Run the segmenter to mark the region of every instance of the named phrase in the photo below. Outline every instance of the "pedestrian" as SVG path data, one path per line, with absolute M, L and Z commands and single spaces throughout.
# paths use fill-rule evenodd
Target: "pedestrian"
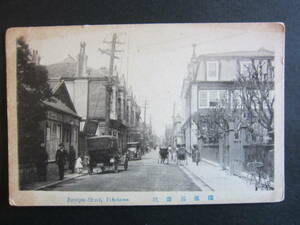
M 198 165 L 201 160 L 200 150 L 196 144 L 195 147 L 195 160 L 197 167 Z
M 76 161 L 75 168 L 75 169 L 77 173 L 81 173 L 83 169 L 83 162 L 81 156 L 79 156 Z
M 170 157 L 172 162 L 173 158 L 173 154 L 171 145 L 169 145 L 168 148 L 168 165 L 169 163 L 169 159 Z
M 42 142 L 40 145 L 40 147 L 37 153 L 36 161 L 37 175 L 38 181 L 46 181 L 47 179 L 47 169 L 48 159 L 48 155 L 45 148 L 45 143 Z
M 197 147 L 198 146 L 194 145 L 192 147 L 192 162 L 196 162 L 196 151 Z
M 59 172 L 59 176 L 60 180 L 63 180 L 64 176 L 64 168 L 66 161 L 66 159 L 64 149 L 64 144 L 62 143 L 59 144 L 59 149 L 57 150 L 55 158 L 56 160 L 56 162 L 58 166 Z
M 178 166 L 179 160 L 179 151 L 180 145 L 178 144 L 177 143 L 175 151 L 176 157 L 176 163 Z
M 186 148 L 186 146 L 184 143 L 182 146 L 183 150 L 182 150 L 184 153 L 184 160 L 186 164 L 187 166 L 188 164 L 188 157 L 189 153 Z
M 73 174 L 75 170 L 76 154 L 76 153 L 73 146 L 71 144 L 70 148 L 69 153 L 68 157 L 69 155 L 69 168 Z

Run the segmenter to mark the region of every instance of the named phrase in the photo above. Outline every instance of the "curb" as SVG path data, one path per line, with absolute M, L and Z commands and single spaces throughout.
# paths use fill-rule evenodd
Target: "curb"
M 199 176 L 194 172 L 191 170 L 185 165 L 184 164 L 181 168 L 186 175 L 188 175 L 197 186 L 203 191 L 214 191 L 214 190 L 204 179 Z
M 220 165 L 219 164 L 206 159 L 203 159 L 202 157 L 201 161 L 202 161 L 216 167 L 220 167 Z
M 87 174 L 79 174 L 79 175 L 72 177 L 67 178 L 62 180 L 60 180 L 47 184 L 43 185 L 33 189 L 33 190 L 37 191 L 35 190 L 40 190 L 45 188 L 53 186 L 64 182 L 67 181 L 80 177 L 85 175 Z

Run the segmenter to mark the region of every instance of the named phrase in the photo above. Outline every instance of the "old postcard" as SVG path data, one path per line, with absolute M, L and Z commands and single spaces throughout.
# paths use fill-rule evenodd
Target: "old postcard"
M 65 205 L 171 205 L 276 202 L 284 200 L 284 50 L 285 28 L 282 23 L 224 23 L 220 24 L 165 24 L 99 25 L 12 28 L 7 31 L 6 38 L 9 164 L 9 196 L 11 205 L 20 206 Z

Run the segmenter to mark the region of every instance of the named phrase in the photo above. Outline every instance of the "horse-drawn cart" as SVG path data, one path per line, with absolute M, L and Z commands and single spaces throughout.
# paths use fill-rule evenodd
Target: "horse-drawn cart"
M 167 147 L 161 147 L 159 151 L 160 157 L 160 163 L 163 163 L 161 164 L 165 163 L 166 159 L 169 164 L 168 158 L 169 152 Z

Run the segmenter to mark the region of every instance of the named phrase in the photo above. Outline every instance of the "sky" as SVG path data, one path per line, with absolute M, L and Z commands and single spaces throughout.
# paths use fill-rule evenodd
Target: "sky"
M 85 41 L 88 58 L 88 66 L 93 68 L 108 67 L 109 63 L 109 56 L 100 53 L 99 48 L 106 49 L 110 47 L 102 41 L 110 41 L 113 33 L 117 33 L 118 39 L 122 43 L 116 47 L 124 52 L 118 53 L 119 59 L 115 61 L 119 74 L 124 74 L 136 97 L 138 103 L 142 108 L 142 116 L 145 102 L 147 100 L 147 122 L 151 119 L 154 131 L 157 135 L 163 135 L 166 125 L 171 122 L 174 102 L 176 106 L 176 113 L 182 114 L 182 107 L 180 97 L 182 82 L 187 73 L 187 66 L 192 54 L 192 45 L 196 43 L 196 51 L 197 55 L 201 54 L 247 50 L 257 50 L 262 47 L 277 52 L 278 48 L 278 26 L 253 24 L 249 25 L 241 24 L 155 24 L 140 25 L 90 26 L 39 28 L 34 28 L 29 32 L 25 36 L 31 48 L 39 51 L 41 58 L 41 64 L 48 65 L 59 62 L 70 55 L 76 58 L 79 52 L 80 41 Z

